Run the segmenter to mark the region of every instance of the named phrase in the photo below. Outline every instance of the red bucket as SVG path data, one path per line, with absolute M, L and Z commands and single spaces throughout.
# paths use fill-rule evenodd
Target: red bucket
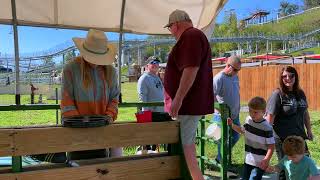
M 148 110 L 147 111 L 143 111 L 138 113 L 135 113 L 137 121 L 137 123 L 141 123 L 152 122 L 152 111 Z

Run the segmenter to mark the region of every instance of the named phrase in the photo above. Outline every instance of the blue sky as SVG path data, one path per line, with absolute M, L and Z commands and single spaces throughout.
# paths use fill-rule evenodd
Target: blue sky
M 276 13 L 279 8 L 279 7 L 281 0 L 229 0 L 221 11 L 216 21 L 219 22 L 223 21 L 224 14 L 230 10 L 234 9 L 237 15 L 238 19 L 240 19 L 244 18 L 248 16 L 253 12 L 260 9 L 261 10 L 265 10 L 269 11 L 271 16 L 276 16 Z M 303 0 L 285 0 L 288 2 L 300 5 L 301 7 L 303 4 Z
M 39 52 L 40 51 L 47 50 L 65 42 L 71 41 L 72 37 L 86 37 L 86 31 L 78 30 L 58 29 L 52 28 L 26 27 L 18 27 L 19 45 L 19 49 L 21 53 Z M 13 54 L 14 50 L 12 26 L 6 25 L 0 25 L 0 53 L 4 54 L 5 53 Z M 147 35 L 142 35 L 126 34 L 124 39 L 138 39 L 145 38 Z M 111 41 L 118 40 L 118 33 L 107 33 L 108 39 Z
M 18 27 L 19 35 L 19 44 L 20 52 L 23 53 L 37 52 L 40 51 L 47 50 L 67 41 L 70 41 L 72 37 L 83 37 L 86 35 L 86 31 L 58 29 L 48 28 Z M 271 15 L 275 15 L 277 10 L 279 7 L 280 0 L 229 0 L 225 6 L 222 10 L 221 10 L 216 22 L 222 22 L 225 13 L 232 9 L 236 12 L 239 19 L 241 19 L 248 16 L 257 9 L 261 9 L 270 11 Z M 13 38 L 12 27 L 5 25 L 0 25 L 0 52 L 2 55 L 6 53 L 13 54 Z M 130 34 L 126 34 L 124 39 L 138 39 L 144 38 L 147 36 L 136 35 Z M 109 40 L 118 40 L 118 33 L 108 33 Z M 294 3 L 301 5 L 303 0 L 288 0 L 289 2 Z

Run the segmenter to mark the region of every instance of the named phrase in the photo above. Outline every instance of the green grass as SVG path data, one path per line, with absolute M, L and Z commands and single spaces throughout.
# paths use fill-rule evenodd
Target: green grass
M 56 110 L 36 110 L 34 111 L 0 111 L 0 115 L 1 119 L 0 123 L 0 127 L 19 126 L 45 125 L 52 125 L 56 124 Z M 5 105 L 14 104 L 15 102 L 15 95 L 0 95 L 0 103 L 1 105 Z M 30 95 L 21 95 L 21 104 L 30 104 Z M 43 98 L 43 103 L 50 104 L 56 104 L 54 100 L 47 100 L 45 96 Z M 35 94 L 35 102 L 38 102 L 39 96 Z M 59 116 L 60 118 L 60 113 Z
M 56 124 L 56 110 L 37 110 L 35 111 L 0 111 L 0 116 L 2 120 L 0 122 L 0 127 L 19 126 L 42 125 L 52 125 Z M 122 92 L 123 102 L 138 102 L 137 87 L 137 83 L 122 83 Z M 137 108 L 119 108 L 119 113 L 117 121 L 135 121 L 135 114 L 134 114 L 137 110 Z M 15 104 L 15 95 L 4 94 L 6 95 L 0 95 L 0 104 L 4 105 Z M 30 104 L 30 95 L 21 95 L 21 104 Z M 47 100 L 45 96 L 43 96 L 43 103 L 50 104 L 56 104 L 54 100 Z M 38 102 L 39 95 L 35 95 L 35 102 Z M 59 123 L 60 121 L 60 110 L 59 112 Z
M 121 84 L 122 98 L 123 102 L 138 102 L 137 87 L 137 83 L 135 82 L 127 82 Z M 134 121 L 135 119 L 135 114 L 133 113 L 137 112 L 137 108 L 119 108 L 118 120 L 121 121 Z
M 316 54 L 320 54 L 320 47 L 315 47 L 311 48 L 305 49 L 291 53 L 290 54 L 294 56 L 299 56 L 303 55 L 303 52 L 308 51 L 313 51 L 315 55 Z

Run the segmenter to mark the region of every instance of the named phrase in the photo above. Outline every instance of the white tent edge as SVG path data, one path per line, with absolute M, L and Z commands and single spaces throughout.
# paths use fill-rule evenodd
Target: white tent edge
M 19 56 L 18 33 L 17 26 L 23 26 L 42 27 L 49 28 L 70 29 L 87 30 L 91 28 L 99 29 L 106 32 L 119 32 L 119 37 L 118 60 L 118 80 L 120 91 L 121 93 L 121 63 L 122 45 L 123 33 L 147 34 L 150 35 L 166 35 L 162 33 L 149 33 L 134 31 L 127 29 L 123 29 L 124 21 L 124 16 L 126 0 L 122 0 L 121 7 L 120 28 L 108 28 L 84 26 L 75 26 L 56 24 L 41 23 L 37 22 L 27 21 L 17 19 L 16 4 L 16 0 L 10 0 L 11 2 L 12 19 L 0 19 L 0 24 L 13 25 L 14 42 L 15 58 L 16 85 L 16 95 L 20 96 L 19 79 Z M 213 9 L 214 15 L 211 14 L 211 21 L 201 29 L 206 35 L 209 40 L 213 32 L 214 27 L 215 23 L 215 18 L 227 1 L 228 0 L 215 0 L 218 1 L 215 11 Z M 20 103 L 20 99 L 15 101 L 18 105 Z M 54 0 L 55 4 L 58 0 Z M 203 13 L 203 11 L 200 12 Z

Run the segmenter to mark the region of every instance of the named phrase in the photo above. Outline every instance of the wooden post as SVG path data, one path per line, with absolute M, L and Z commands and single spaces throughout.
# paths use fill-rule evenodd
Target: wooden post
M 173 144 L 169 144 L 168 147 L 168 154 L 171 155 L 180 155 L 181 159 L 180 164 L 180 171 L 182 179 L 187 180 L 192 180 L 192 178 L 190 174 L 189 169 L 186 163 L 186 158 L 188 158 L 184 156 L 183 149 L 181 142 L 181 140 L 180 139 L 180 143 Z
M 200 121 L 201 125 L 201 130 L 200 135 L 201 133 L 200 146 L 200 166 L 202 174 L 204 174 L 205 166 L 203 157 L 205 156 L 205 139 L 202 137 L 205 137 L 205 121 L 204 116 L 203 116 Z
M 291 58 L 292 60 L 292 65 L 294 65 L 295 64 L 293 55 Z
M 303 59 L 303 64 L 304 64 L 308 63 L 306 61 L 306 56 L 304 56 Z
M 57 108 L 56 113 L 56 125 L 60 124 L 59 123 L 59 111 Z M 58 88 L 55 88 L 56 102 L 57 105 L 58 103 Z
M 221 116 L 222 121 L 221 122 L 222 130 L 221 135 L 222 133 L 221 144 L 221 157 L 222 155 L 221 164 L 221 170 L 220 168 L 221 174 L 221 179 L 223 180 L 227 180 L 228 159 L 228 153 L 227 155 L 228 149 L 227 151 L 228 132 L 227 119 L 229 116 L 229 110 L 226 104 L 220 104 Z
M 12 159 L 12 171 L 15 172 L 21 172 L 22 170 L 22 157 L 20 156 L 13 156 Z

